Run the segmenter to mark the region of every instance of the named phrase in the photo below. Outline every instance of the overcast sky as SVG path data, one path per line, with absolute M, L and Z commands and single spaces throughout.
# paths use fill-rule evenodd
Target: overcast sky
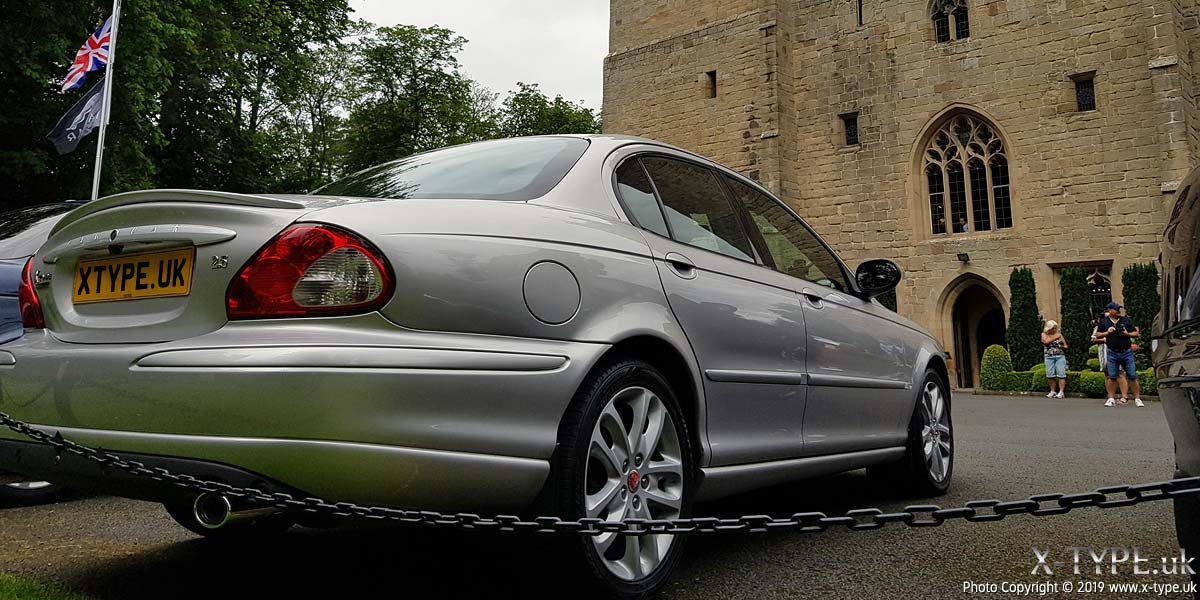
M 539 84 L 542 91 L 552 98 L 558 94 L 594 109 L 601 106 L 603 58 L 607 52 L 608 0 L 352 0 L 355 16 L 382 25 L 406 24 L 421 27 L 436 25 L 452 30 L 466 38 L 468 42 L 458 57 L 464 74 L 500 94 L 501 100 L 520 81 Z

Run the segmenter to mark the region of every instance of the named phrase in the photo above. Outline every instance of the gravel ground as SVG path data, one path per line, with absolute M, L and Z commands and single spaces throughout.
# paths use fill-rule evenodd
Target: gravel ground
M 56 582 L 101 599 L 213 598 L 223 594 L 363 597 L 446 594 L 494 597 L 563 595 L 581 582 L 563 563 L 560 542 L 533 536 L 465 534 L 358 525 L 329 530 L 298 528 L 278 539 L 258 545 L 209 543 L 176 526 L 158 505 L 109 497 L 85 497 L 56 505 L 0 510 L 0 571 Z M 1130 565 L 1119 565 L 1120 574 L 1095 575 L 1087 561 L 1082 575 L 1071 574 L 1071 547 L 1140 547 L 1141 556 L 1155 559 L 1178 554 L 1170 503 L 1159 502 L 1118 509 L 1087 509 L 1048 518 L 1018 516 L 994 523 L 957 522 L 934 529 L 910 529 L 895 525 L 873 532 L 737 534 L 692 538 L 679 572 L 660 596 L 667 598 L 901 598 L 1012 597 L 1013 593 L 964 593 L 963 583 L 1057 583 L 1060 591 L 1045 597 L 1078 596 L 1062 593 L 1063 582 L 1187 583 L 1183 576 L 1134 576 Z M 1167 479 L 1173 474 L 1172 443 L 1159 406 L 1102 408 L 1099 401 L 958 395 L 955 400 L 957 459 L 951 493 L 935 502 L 947 507 L 975 499 L 1020 499 L 1036 493 L 1089 491 L 1099 486 Z M 786 514 L 815 510 L 833 514 L 869 506 L 893 509 L 921 501 L 891 497 L 872 487 L 861 471 L 771 489 L 697 508 L 697 515 Z M 1034 574 L 1034 546 L 1049 551 L 1055 575 Z M 1087 597 L 1120 597 L 1107 591 Z

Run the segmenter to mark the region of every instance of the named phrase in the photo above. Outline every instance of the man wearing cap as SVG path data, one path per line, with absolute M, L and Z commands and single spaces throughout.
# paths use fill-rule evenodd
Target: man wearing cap
M 1124 405 L 1127 401 L 1128 385 L 1132 385 L 1136 406 L 1145 407 L 1140 397 L 1140 386 L 1137 377 L 1132 340 L 1140 335 L 1140 329 L 1126 316 L 1121 316 L 1121 305 L 1111 301 L 1106 308 L 1106 317 L 1102 319 L 1096 337 L 1104 341 L 1107 349 L 1106 388 L 1109 396 L 1104 406 L 1109 407 L 1115 406 L 1114 393 L 1117 387 L 1120 371 L 1124 368 L 1128 384 L 1124 380 L 1120 381 L 1121 394 L 1120 403 Z

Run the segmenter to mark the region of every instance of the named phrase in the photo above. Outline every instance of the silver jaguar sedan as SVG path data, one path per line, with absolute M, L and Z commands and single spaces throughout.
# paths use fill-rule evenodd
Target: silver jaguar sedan
M 305 196 L 255 195 L 183 190 L 154 190 L 118 194 L 80 207 L 63 218 L 25 269 L 20 294 L 26 335 L 0 347 L 0 409 L 39 428 L 146 463 L 229 484 L 343 501 L 442 511 L 506 512 L 606 519 L 688 517 L 693 503 L 801 478 L 867 467 L 872 476 L 918 495 L 941 495 L 952 481 L 954 443 L 945 355 L 935 339 L 872 298 L 897 286 L 901 271 L 887 260 L 866 261 L 853 273 L 792 210 L 750 179 L 691 153 L 645 139 L 613 136 L 548 136 L 484 142 L 436 150 L 359 172 Z M 198 533 L 220 537 L 284 530 L 304 514 L 249 512 L 236 498 L 192 496 L 180 487 L 131 477 L 4 432 L 0 434 L 0 465 L 28 475 L 163 503 L 177 522 Z M 658 589 L 681 557 L 682 536 L 609 534 L 576 539 L 581 567 L 615 596 L 639 597 Z

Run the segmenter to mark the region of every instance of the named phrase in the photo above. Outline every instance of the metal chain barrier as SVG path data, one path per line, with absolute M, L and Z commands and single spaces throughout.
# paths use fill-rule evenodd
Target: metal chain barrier
M 620 522 L 591 518 L 566 520 L 555 517 L 539 517 L 529 520 L 509 515 L 485 517 L 472 513 L 449 513 L 407 510 L 342 502 L 332 503 L 316 497 L 297 498 L 285 493 L 271 493 L 207 480 L 130 460 L 65 439 L 59 432 L 52 435 L 0 412 L 0 424 L 35 441 L 52 446 L 60 453 L 69 453 L 133 475 L 180 486 L 198 493 L 218 493 L 256 505 L 341 517 L 355 517 L 429 526 L 490 531 L 599 535 L 611 532 L 636 535 L 663 534 L 788 531 L 817 532 L 840 526 L 856 531 L 880 529 L 891 523 L 901 523 L 910 527 L 936 527 L 957 519 L 973 522 L 999 521 L 1011 515 L 1025 514 L 1040 517 L 1063 514 L 1084 507 L 1115 508 L 1200 494 L 1200 476 L 1143 484 L 1102 487 L 1091 492 L 1068 494 L 1039 494 L 1024 500 L 1004 501 L 993 499 L 971 501 L 960 507 L 943 508 L 937 505 L 911 505 L 898 512 L 886 512 L 877 508 L 851 510 L 841 516 L 829 516 L 820 512 L 795 513 L 784 519 L 759 514 L 730 518 L 703 517 L 665 520 L 629 519 Z

